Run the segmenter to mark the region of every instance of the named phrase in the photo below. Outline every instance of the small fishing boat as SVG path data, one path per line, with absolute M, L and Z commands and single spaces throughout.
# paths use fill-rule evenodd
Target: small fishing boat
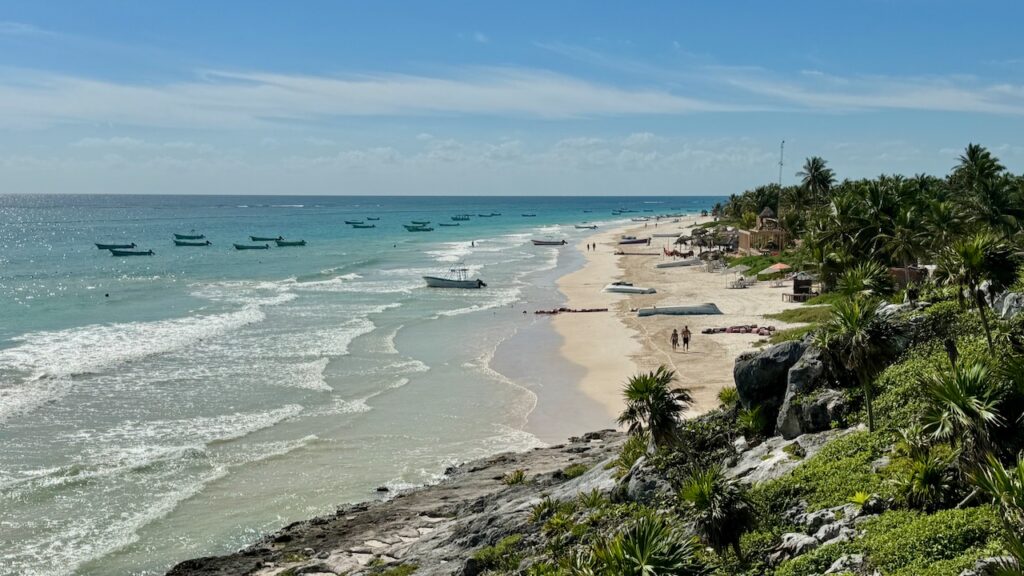
M 619 240 L 618 244 L 622 245 L 639 244 L 650 244 L 650 238 L 638 238 L 630 236 L 625 236 Z
M 584 213 L 591 213 L 594 211 L 592 210 L 583 210 Z
M 128 249 L 132 249 L 136 248 L 136 243 L 126 244 L 105 244 L 95 243 L 96 247 L 101 250 L 107 250 L 118 249 L 123 250 Z
M 567 244 L 567 240 L 540 240 L 534 239 L 530 241 L 536 246 L 559 246 Z
M 274 241 L 278 247 L 297 247 L 306 246 L 306 240 L 298 240 L 292 241 L 279 239 Z
M 633 284 L 626 282 L 616 282 L 606 285 L 603 290 L 606 292 L 630 294 L 652 294 L 656 293 L 656 290 L 652 288 L 635 286 Z
M 631 221 L 636 222 L 645 222 L 649 221 L 649 218 L 645 217 L 634 217 L 636 218 L 631 218 Z
M 656 233 L 652 234 L 652 237 L 659 238 L 677 238 L 683 235 L 681 232 L 670 232 L 666 233 Z
M 366 220 L 371 221 L 378 221 L 381 219 L 378 217 L 367 217 Z
M 418 224 L 410 225 L 403 224 L 403 226 L 407 231 L 412 232 L 426 232 L 433 231 L 433 228 L 427 227 L 428 226 Z
M 477 214 L 478 217 L 485 218 L 489 218 L 493 216 L 490 214 Z
M 374 224 L 365 224 L 359 223 L 361 224 L 351 224 L 352 228 L 357 229 L 367 229 L 374 228 L 377 226 Z
M 430 221 L 410 221 L 412 224 L 417 225 L 424 226 L 430 224 Z
M 457 222 L 449 223 L 445 223 L 441 222 L 443 223 L 439 223 L 439 226 L 446 227 L 455 227 L 460 225 L 461 224 Z
M 468 276 L 468 268 L 459 268 L 451 268 L 446 276 L 442 277 L 432 276 L 422 276 L 428 287 L 441 288 L 478 289 L 487 286 L 481 279 L 470 279 Z
M 280 236 L 272 237 L 250 236 L 251 241 L 256 242 L 273 242 L 284 238 Z
M 269 249 L 269 244 L 255 245 L 250 245 L 234 243 L 233 246 L 236 250 L 265 250 Z
M 462 214 L 460 215 L 453 216 L 452 215 L 451 220 L 456 221 L 466 221 L 470 220 L 470 215 Z
M 362 224 L 364 222 L 361 220 L 345 220 L 344 223 L 350 225 Z
M 174 239 L 183 240 L 200 240 L 205 239 L 205 235 L 201 234 L 183 234 L 173 233 Z
M 520 215 L 523 217 L 536 217 L 536 214 L 530 213 L 524 213 Z
M 593 230 L 598 228 L 597 225 L 587 224 L 579 224 L 574 226 L 577 229 L 589 229 Z
M 155 253 L 151 250 L 132 250 L 110 249 L 111 254 L 116 257 L 137 256 L 151 256 Z
M 202 247 L 209 246 L 212 244 L 209 240 L 203 241 L 174 240 L 175 246 L 185 246 Z
M 492 217 L 499 216 L 503 215 L 501 213 L 497 213 L 492 212 L 490 215 Z

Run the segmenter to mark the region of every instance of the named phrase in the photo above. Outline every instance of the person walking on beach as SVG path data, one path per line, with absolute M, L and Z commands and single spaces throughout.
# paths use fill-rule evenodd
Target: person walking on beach
M 671 340 L 672 351 L 676 351 L 679 343 L 679 333 L 677 329 L 673 329 L 670 340 Z
M 682 333 L 682 343 L 684 352 L 689 350 L 689 344 L 691 335 L 691 331 L 689 330 L 688 326 L 684 326 Z

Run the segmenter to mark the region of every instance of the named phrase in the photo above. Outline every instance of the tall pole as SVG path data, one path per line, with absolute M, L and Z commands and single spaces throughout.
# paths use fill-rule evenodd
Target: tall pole
M 780 159 L 778 164 L 779 166 L 779 176 L 778 183 L 781 193 L 782 183 L 782 176 L 784 161 L 784 146 L 785 142 L 783 139 L 780 144 Z

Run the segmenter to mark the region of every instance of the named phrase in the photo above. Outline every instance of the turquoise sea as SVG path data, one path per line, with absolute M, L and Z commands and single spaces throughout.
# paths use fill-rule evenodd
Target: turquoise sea
M 572 434 L 593 423 L 585 399 L 575 404 L 577 414 L 539 434 L 530 423 L 531 410 L 545 394 L 570 394 L 578 369 L 557 356 L 558 338 L 532 310 L 561 304 L 554 280 L 583 263 L 572 243 L 590 232 L 572 226 L 585 220 L 604 226 L 636 216 L 701 211 L 721 199 L 709 197 L 494 198 L 479 197 L 11 196 L 0 196 L 0 524 L 0 575 L 159 574 L 183 558 L 230 552 L 287 523 L 331 510 L 340 503 L 376 498 L 378 485 L 398 489 L 437 480 L 448 465 L 499 451 L 528 448 Z M 489 285 L 480 291 L 426 289 L 421 277 L 463 264 Z M 232 242 L 246 242 L 249 235 L 305 239 L 307 247 L 235 252 Z M 116 258 L 93 243 L 134 242 L 154 256 Z M 171 235 L 194 230 L 212 241 L 208 248 L 174 247 Z M 400 225 L 414 220 L 433 221 L 434 232 L 409 233 Z M 534 247 L 530 238 L 569 239 L 565 247 Z M 435 226 L 462 212 L 473 216 L 456 228 Z M 343 220 L 364 220 L 377 228 L 352 229 Z M 615 208 L 637 211 L 613 217 Z

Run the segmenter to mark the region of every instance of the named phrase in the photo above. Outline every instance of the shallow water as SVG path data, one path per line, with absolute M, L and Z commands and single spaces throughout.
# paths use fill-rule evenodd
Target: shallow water
M 503 450 L 528 448 L 542 442 L 527 424 L 538 397 L 568 395 L 574 370 L 551 351 L 558 339 L 528 311 L 561 303 L 553 280 L 580 262 L 572 247 L 533 247 L 530 237 L 578 238 L 590 232 L 572 228 L 578 221 L 611 222 L 615 207 L 692 212 L 714 204 L 714 198 L 489 198 L 0 196 L 0 371 L 0 574 L 156 574 L 184 558 L 231 551 L 284 524 L 329 510 L 338 504 L 375 497 L 375 486 L 406 487 L 432 481 L 452 463 Z M 480 291 L 430 290 L 420 278 L 462 262 L 489 285 Z M 307 247 L 237 252 L 230 247 L 252 234 L 306 239 Z M 92 243 L 123 241 L 156 250 L 153 257 L 113 258 Z M 425 233 L 408 233 L 399 225 L 414 220 L 447 221 L 457 213 L 473 214 L 471 221 Z M 211 239 L 213 247 L 174 247 L 170 235 L 194 229 Z M 375 229 L 351 229 L 342 221 L 377 216 Z M 569 433 L 590 421 L 581 417 L 554 431 Z

